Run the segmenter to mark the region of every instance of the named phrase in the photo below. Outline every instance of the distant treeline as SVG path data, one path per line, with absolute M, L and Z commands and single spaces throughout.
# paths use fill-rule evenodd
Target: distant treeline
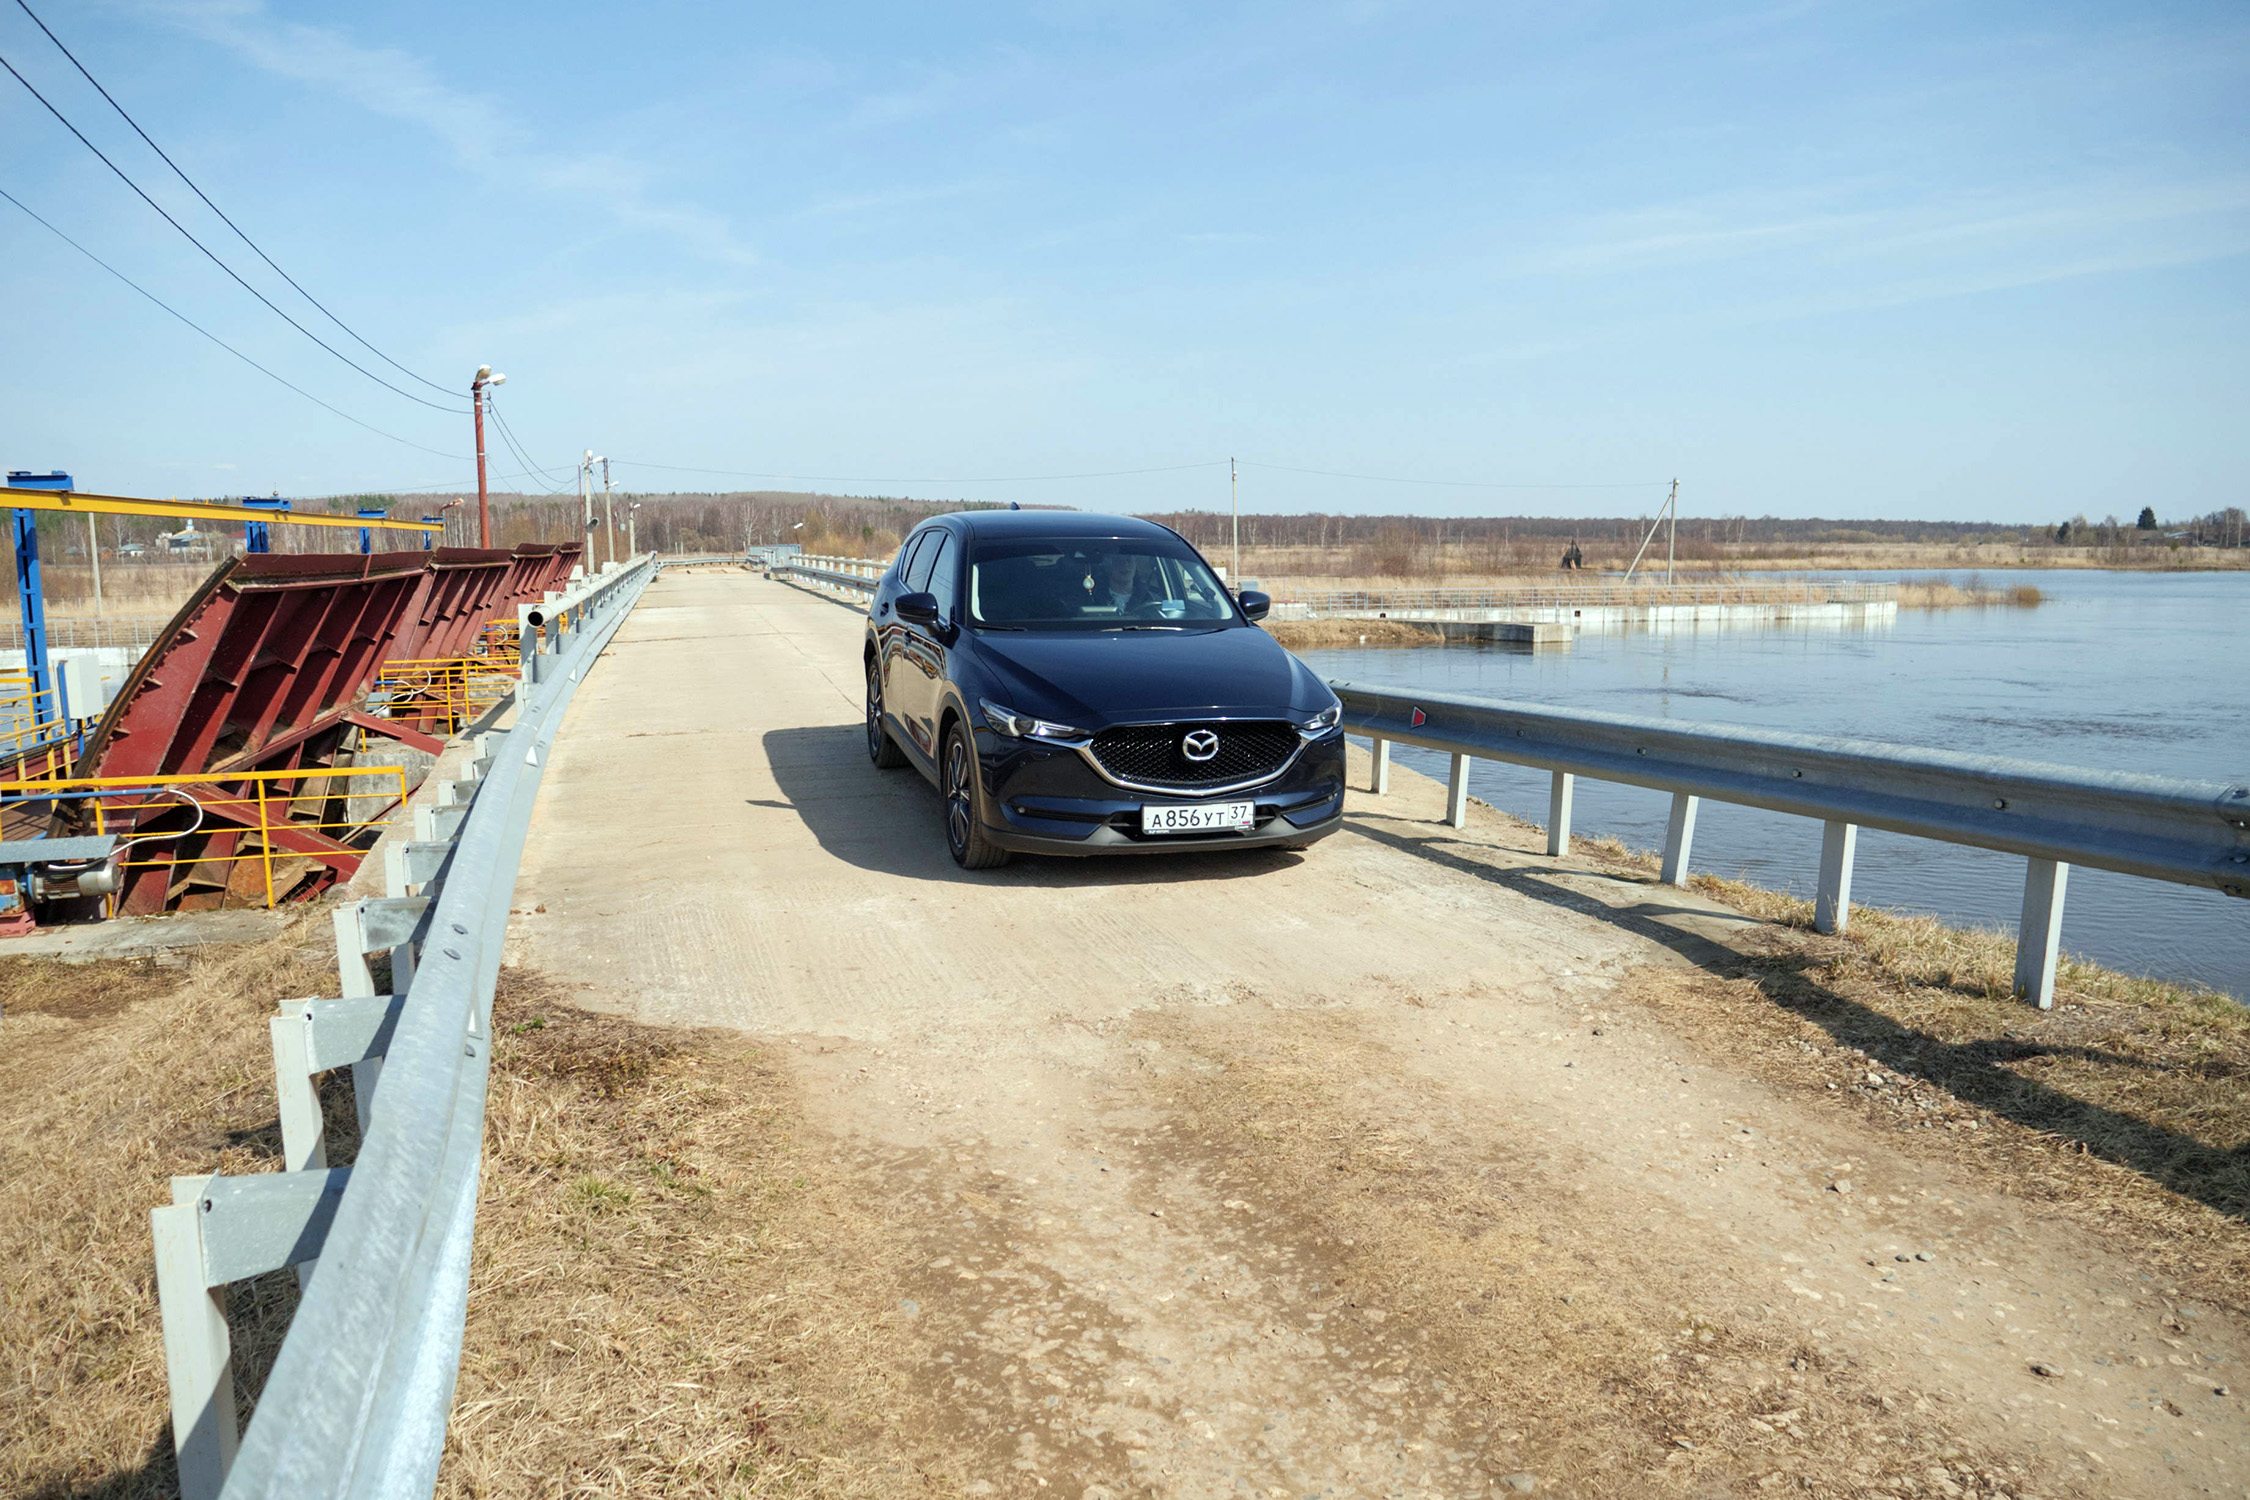
M 1243 546 L 1352 548 L 1400 544 L 1507 547 L 1514 542 L 1638 544 L 1651 528 L 1653 517 L 1565 518 L 1515 516 L 1456 518 L 1307 513 L 1294 515 L 1244 514 L 1240 521 Z M 2091 523 L 2082 515 L 2052 524 L 2028 526 L 1990 522 L 1758 517 L 1680 517 L 1676 531 L 1683 555 L 1691 545 L 1703 556 L 1723 547 L 1842 545 L 1895 543 L 1949 546 L 2070 544 L 2075 531 L 2079 545 L 2109 544 L 2118 533 L 2141 528 L 2113 517 Z M 1149 515 L 1207 550 L 1230 542 L 1232 519 L 1226 512 L 1186 511 Z M 2244 512 L 2234 508 L 2184 522 L 2155 522 L 2152 529 L 2168 532 L 2187 530 L 2214 545 L 2243 545 Z
M 610 498 L 622 554 L 630 518 L 642 548 L 675 554 L 738 551 L 749 545 L 796 541 L 810 551 L 888 557 L 911 527 L 932 515 L 998 504 L 778 491 L 654 493 L 619 491 Z M 1682 517 L 1677 526 L 1681 561 L 1748 555 L 1801 555 L 1805 548 L 1881 544 L 2135 547 L 2159 542 L 2228 547 L 2250 545 L 2244 510 L 2231 508 L 2181 521 L 2156 519 L 2151 509 L 2131 522 L 2079 515 L 2031 527 L 1990 522 L 1756 517 Z M 1500 566 L 1519 562 L 1547 566 L 1575 539 L 1590 556 L 1631 552 L 1648 530 L 1651 518 L 1441 517 L 1310 514 L 1241 516 L 1241 541 L 1246 548 L 1326 549 L 1354 554 L 1376 567 L 1411 566 L 1415 557 L 1456 556 Z M 294 500 L 294 509 L 348 515 L 360 508 L 381 509 L 394 518 L 442 517 L 445 545 L 476 545 L 476 500 L 473 493 L 434 495 L 367 494 Z M 581 535 L 582 511 L 578 496 L 508 494 L 490 496 L 495 544 L 569 541 Z M 274 550 L 295 553 L 357 551 L 357 529 L 312 528 L 275 523 Z M 137 542 L 153 557 L 173 551 L 159 539 L 167 523 L 153 518 L 104 517 L 98 522 L 104 554 Z M 1216 557 L 1230 542 L 1230 516 L 1222 511 L 1150 513 Z M 83 562 L 88 531 L 80 518 L 47 513 L 39 518 L 42 552 L 53 563 Z M 205 521 L 194 540 L 193 556 L 225 555 L 240 540 L 240 526 Z M 419 547 L 421 539 L 407 532 L 375 533 L 377 550 Z M 593 503 L 594 538 L 598 543 L 605 507 L 599 494 Z

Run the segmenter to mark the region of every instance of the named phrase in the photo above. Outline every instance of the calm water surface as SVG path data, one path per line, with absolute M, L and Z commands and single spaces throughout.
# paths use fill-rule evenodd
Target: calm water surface
M 1305 652 L 1306 662 L 1327 677 L 1703 722 L 1865 738 L 2093 768 L 2250 782 L 2250 575 L 2008 571 L 1985 575 L 1987 584 L 2037 583 L 2049 601 L 2036 609 L 1901 611 L 1895 625 L 1844 629 L 1792 626 L 1582 635 L 1571 647 L 1537 651 L 1500 646 Z M 2217 892 L 2077 868 L 2071 872 L 2062 937 L 2067 951 L 2125 971 L 2197 983 L 2250 998 L 2250 903 Z M 2021 912 L 2022 859 L 1864 829 L 1855 866 L 1854 901 L 2012 931 Z M 1692 851 L 1696 868 L 1810 896 L 1818 879 L 1819 823 L 1706 801 Z M 1580 779 L 1574 811 L 1578 829 L 1658 848 L 1670 799 L 1663 793 Z M 1478 760 L 1470 773 L 1473 794 L 1524 818 L 1545 822 L 1547 773 Z M 1400 761 L 1442 778 L 1446 757 L 1399 745 Z M 1854 578 L 1962 577 L 1957 574 L 1851 574 Z

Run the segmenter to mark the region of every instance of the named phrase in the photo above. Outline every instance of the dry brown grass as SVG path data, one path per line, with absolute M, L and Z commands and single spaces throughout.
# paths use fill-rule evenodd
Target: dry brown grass
M 43 584 L 52 618 L 128 617 L 133 616 L 165 617 L 174 614 L 217 565 L 216 559 L 141 563 L 105 561 L 102 570 L 101 608 L 95 608 L 91 571 L 82 564 L 47 564 L 43 570 Z
M 1535 575 L 1464 572 L 1443 575 L 1389 576 L 1366 574 L 1326 574 L 1270 577 L 1261 581 L 1268 592 L 1285 601 L 1322 593 L 1351 592 L 1381 593 L 1412 589 L 1443 589 L 1474 592 L 1512 593 L 1569 588 L 1624 588 L 1618 578 L 1558 573 Z M 1959 583 L 1943 580 L 1898 583 L 1900 608 L 1930 610 L 1960 608 L 2033 608 L 2045 602 L 2045 595 L 2036 585 L 1988 586 L 1977 574 L 1971 574 Z M 1734 571 L 1682 570 L 1674 582 L 1679 590 L 1697 589 L 1709 600 L 1711 589 L 1738 584 L 1746 601 L 1816 602 L 1829 596 L 1829 585 L 1816 581 L 1762 578 Z M 1662 571 L 1637 577 L 1630 587 L 1649 603 L 1668 602 Z
M 0 1025 L 0 1400 L 0 1494 L 154 1496 L 174 1491 L 160 1325 L 154 1300 L 148 1209 L 168 1201 L 170 1176 L 274 1170 L 280 1157 L 266 1021 L 278 999 L 334 987 L 332 948 L 322 946 L 325 918 L 312 918 L 268 943 L 221 953 L 205 949 L 182 971 L 138 961 L 73 965 L 35 958 L 0 959 L 0 985 L 10 1000 Z M 258 1389 L 296 1299 L 294 1279 L 286 1272 L 237 1286 L 229 1299 L 244 1395 Z
M 569 1009 L 533 978 L 518 975 L 496 1005 L 494 1072 L 469 1328 L 440 1495 L 890 1496 L 952 1493 L 955 1484 L 910 1451 L 919 1398 L 900 1384 L 915 1366 L 908 1320 L 896 1310 L 900 1236 L 885 1230 L 853 1183 L 799 1146 L 792 1086 L 753 1046 L 727 1033 L 670 1031 Z
M 2033 608 L 2043 604 L 2045 595 L 2037 586 L 2019 585 L 2003 589 L 1990 588 L 1973 579 L 1959 586 L 1947 581 L 1909 582 L 1898 585 L 1900 608 L 1932 610 L 1973 607 Z
M 1319 620 L 1268 621 L 1264 628 L 1282 645 L 1293 650 L 1346 648 L 1360 646 L 1424 646 L 1445 644 L 1443 636 L 1433 628 L 1402 621 L 1329 619 Z
M 1928 918 L 1855 906 L 1847 937 L 1815 935 L 1811 902 L 1741 882 L 1697 874 L 1690 881 L 1696 891 L 1770 924 L 1739 944 L 1734 960 L 1689 980 L 1646 972 L 1624 994 L 1660 1012 L 1700 1048 L 1765 1080 L 1836 1095 L 1861 1107 L 1870 1123 L 1912 1145 L 1979 1168 L 1997 1189 L 2111 1238 L 2174 1284 L 2218 1305 L 2250 1311 L 2250 1007 L 2212 991 L 2133 976 L 2064 956 L 2058 967 L 2055 1010 L 2041 1013 L 2012 996 L 2014 941 L 2010 934 L 1959 928 Z M 1656 857 L 1598 837 L 1573 845 L 1601 867 L 1651 880 Z
M 1920 1391 L 1871 1388 L 1848 1361 L 1802 1340 L 1777 1320 L 1711 1307 L 1697 1272 L 1648 1242 L 1620 1243 L 1612 1204 L 1587 1204 L 1554 1178 L 1539 1147 L 1433 1128 L 1448 1115 L 1427 1084 L 1394 1065 L 1347 1014 L 1147 1014 L 1139 1027 L 1191 1061 L 1170 1075 L 1199 1157 L 1223 1163 L 1211 1186 L 1255 1201 L 1273 1233 L 1331 1257 L 1328 1310 L 1335 1335 L 1407 1339 L 1415 1389 L 1459 1391 L 1470 1416 L 1453 1427 L 1488 1476 L 1527 1471 L 1577 1497 L 1832 1492 L 1849 1475 L 1850 1493 L 1917 1492 L 1941 1468 L 1952 1493 L 2070 1493 L 2027 1456 L 1979 1449 L 1957 1438 L 1938 1399 Z
M 901 1448 L 930 1422 L 893 1382 L 915 1367 L 887 1277 L 895 1243 L 833 1166 L 799 1152 L 788 1086 L 748 1046 L 709 1034 L 670 1032 L 569 1010 L 530 977 L 508 970 L 500 999 L 471 1320 L 442 1492 L 481 1496 L 577 1494 L 924 1496 L 958 1488 Z M 199 955 L 188 968 L 0 958 L 0 1495 L 151 1497 L 175 1492 L 147 1212 L 169 1198 L 169 1176 L 277 1170 L 279 1150 L 266 1022 L 279 998 L 333 991 L 333 957 L 323 913 L 268 943 Z M 295 1278 L 285 1271 L 235 1288 L 229 1304 L 245 1416 L 296 1306 Z M 331 1160 L 346 1165 L 353 1151 L 348 1081 L 330 1084 Z
M 2250 569 L 2250 550 L 2146 545 L 2115 548 L 2004 544 L 1880 543 L 1840 542 L 1792 546 L 1767 543 L 1725 544 L 1702 555 L 1677 559 L 1675 569 L 1683 582 L 1722 573 L 1995 569 L 2125 569 L 2149 571 L 2224 571 Z M 1557 566 L 1563 544 L 1517 549 L 1521 557 L 1495 562 L 1488 547 L 1451 542 L 1441 551 L 1425 545 L 1402 549 L 1244 545 L 1242 574 L 1269 587 L 1281 583 L 1318 588 L 1431 586 L 1462 587 L 1603 582 L 1603 573 L 1621 573 L 1633 557 L 1634 543 L 1583 541 L 1586 569 L 1569 573 Z M 1654 563 L 1659 575 L 1663 565 L 1660 537 Z M 1208 553 L 1216 561 L 1225 561 L 1221 548 Z M 1641 571 L 1649 571 L 1650 558 L 1642 558 Z

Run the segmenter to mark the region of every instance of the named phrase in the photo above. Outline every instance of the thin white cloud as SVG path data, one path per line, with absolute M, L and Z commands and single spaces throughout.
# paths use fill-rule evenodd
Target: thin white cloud
M 790 217 L 808 219 L 879 213 L 991 191 L 997 184 L 989 181 L 977 180 L 915 187 L 905 187 L 826 197 L 797 209 Z
M 1786 259 L 1798 268 L 1888 262 L 1934 268 L 1937 262 L 1982 261 L 1974 268 L 1955 265 L 1951 274 L 2003 286 L 2016 271 L 2043 280 L 2054 263 L 2172 264 L 2239 253 L 2250 234 L 2250 177 L 2226 176 L 2180 183 L 2082 182 L 2011 193 L 1958 194 L 1940 200 L 1812 213 L 1800 212 L 1802 193 L 1781 201 L 1740 198 L 1660 205 L 1593 224 L 1580 237 L 1503 259 L 1496 268 L 1504 277 L 1602 276 L 1709 266 L 1735 261 Z
M 142 13 L 233 52 L 261 70 L 328 93 L 425 132 L 442 143 L 465 168 L 495 180 L 527 182 L 552 193 L 598 204 L 619 226 L 667 233 L 703 255 L 725 263 L 748 266 L 759 259 L 722 217 L 705 209 L 661 201 L 650 167 L 614 152 L 561 155 L 535 148 L 531 133 L 490 98 L 454 89 L 421 57 L 398 48 L 366 45 L 337 29 L 280 20 L 259 0 L 156 0 L 138 7 Z

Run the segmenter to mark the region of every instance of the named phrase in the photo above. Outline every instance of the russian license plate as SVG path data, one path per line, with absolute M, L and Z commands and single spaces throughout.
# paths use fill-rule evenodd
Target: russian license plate
M 1142 833 L 1147 834 L 1172 834 L 1223 831 L 1250 831 L 1254 825 L 1254 802 L 1240 802 L 1194 805 L 1144 805 L 1141 809 Z

